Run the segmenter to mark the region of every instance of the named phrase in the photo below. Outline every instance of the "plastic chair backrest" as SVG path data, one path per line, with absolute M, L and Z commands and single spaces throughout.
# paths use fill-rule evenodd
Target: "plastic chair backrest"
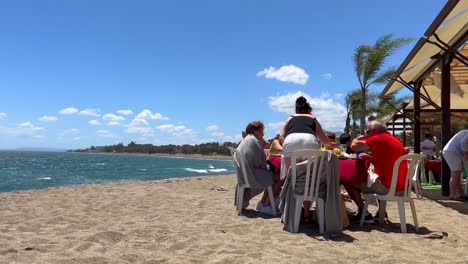
M 397 183 L 399 168 L 402 162 L 408 161 L 408 169 L 405 180 L 405 186 L 403 196 L 406 197 L 410 197 L 411 193 L 412 180 L 414 175 L 419 172 L 419 170 L 423 165 L 424 156 L 420 154 L 408 154 L 402 156 L 395 161 L 393 168 L 392 180 L 391 185 L 389 191 L 386 196 L 389 197 L 395 197 L 395 192 Z
M 309 149 L 299 150 L 292 153 L 291 158 L 291 167 L 292 173 L 291 184 L 293 193 L 295 193 L 297 174 L 297 163 L 301 161 L 307 161 L 306 170 L 306 176 L 304 190 L 304 200 L 317 199 L 319 190 L 320 182 L 320 172 L 322 172 L 325 165 L 328 161 L 328 151 L 315 150 Z M 312 164 L 314 164 L 312 171 L 311 170 Z
M 245 165 L 245 160 L 243 155 L 238 150 L 231 147 L 229 147 L 229 149 L 233 158 L 233 161 L 236 169 L 238 180 L 242 175 L 244 182 L 244 186 L 246 187 L 250 187 L 250 184 L 248 179 L 246 170 Z

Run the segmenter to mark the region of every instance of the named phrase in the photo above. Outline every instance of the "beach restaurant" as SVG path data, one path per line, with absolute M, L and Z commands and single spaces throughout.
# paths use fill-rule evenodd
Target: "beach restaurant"
M 449 0 L 400 66 L 394 76 L 389 82 L 380 95 L 381 98 L 405 88 L 409 89 L 412 93 L 412 99 L 409 103 L 397 108 L 397 110 L 387 123 L 390 129 L 394 131 L 398 128 L 406 133 L 406 127 L 411 126 L 414 137 L 414 150 L 416 154 L 420 152 L 421 133 L 422 129 L 440 127 L 441 134 L 440 139 L 442 147 L 446 145 L 451 138 L 452 126 L 455 122 L 468 120 L 468 45 L 466 45 L 468 38 L 468 1 Z M 442 195 L 448 196 L 449 191 L 450 169 L 442 157 L 441 179 L 442 183 Z

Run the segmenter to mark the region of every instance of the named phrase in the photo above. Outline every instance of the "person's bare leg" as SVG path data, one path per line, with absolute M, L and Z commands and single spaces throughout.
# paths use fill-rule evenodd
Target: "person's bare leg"
M 310 201 L 305 201 L 303 202 L 304 214 L 304 223 L 309 224 L 307 223 L 311 223 L 312 217 L 312 215 L 310 211 L 311 203 Z
M 265 191 L 264 190 L 263 195 L 260 201 L 264 206 L 269 206 L 270 204 L 269 198 L 268 191 L 266 188 Z
M 451 174 L 451 178 L 449 184 L 450 190 L 450 194 L 449 199 L 456 199 L 456 194 L 458 189 L 461 188 L 461 171 L 452 171 Z
M 348 183 L 343 182 L 343 186 L 344 186 L 347 192 L 350 197 L 355 203 L 357 205 L 359 213 L 360 212 L 362 212 L 364 205 L 361 195 L 361 193 L 360 189 L 355 186 L 354 184 Z

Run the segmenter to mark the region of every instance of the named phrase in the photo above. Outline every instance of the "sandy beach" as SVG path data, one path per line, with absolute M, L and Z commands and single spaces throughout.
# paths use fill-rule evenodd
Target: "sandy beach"
M 176 179 L 142 182 L 116 183 L 57 188 L 47 190 L 0 193 L 0 263 L 190 263 L 402 263 L 468 263 L 468 216 L 467 203 L 454 202 L 459 207 L 451 207 L 448 200 L 445 204 L 428 199 L 415 201 L 420 225 L 420 232 L 416 234 L 412 223 L 408 227 L 408 234 L 401 234 L 395 204 L 389 202 L 388 211 L 391 224 L 352 225 L 339 237 L 319 236 L 317 225 L 302 226 L 298 234 L 293 234 L 283 231 L 279 217 L 267 217 L 249 209 L 245 216 L 238 216 L 233 205 L 235 175 Z M 260 196 L 255 198 L 249 208 L 253 209 Z M 410 210 L 407 206 L 407 217 L 411 220 Z M 347 203 L 348 208 L 354 208 L 351 203 Z M 371 212 L 375 212 L 375 207 L 371 207 Z

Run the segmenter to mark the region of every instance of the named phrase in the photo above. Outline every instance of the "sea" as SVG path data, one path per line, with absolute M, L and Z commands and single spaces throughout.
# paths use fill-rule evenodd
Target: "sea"
M 162 180 L 160 179 L 202 176 L 235 174 L 235 170 L 232 160 L 214 160 L 136 155 L 111 155 L 63 152 L 38 152 L 16 151 L 0 151 L 0 192 L 7 192 L 25 190 L 39 190 L 54 187 L 113 182 Z

